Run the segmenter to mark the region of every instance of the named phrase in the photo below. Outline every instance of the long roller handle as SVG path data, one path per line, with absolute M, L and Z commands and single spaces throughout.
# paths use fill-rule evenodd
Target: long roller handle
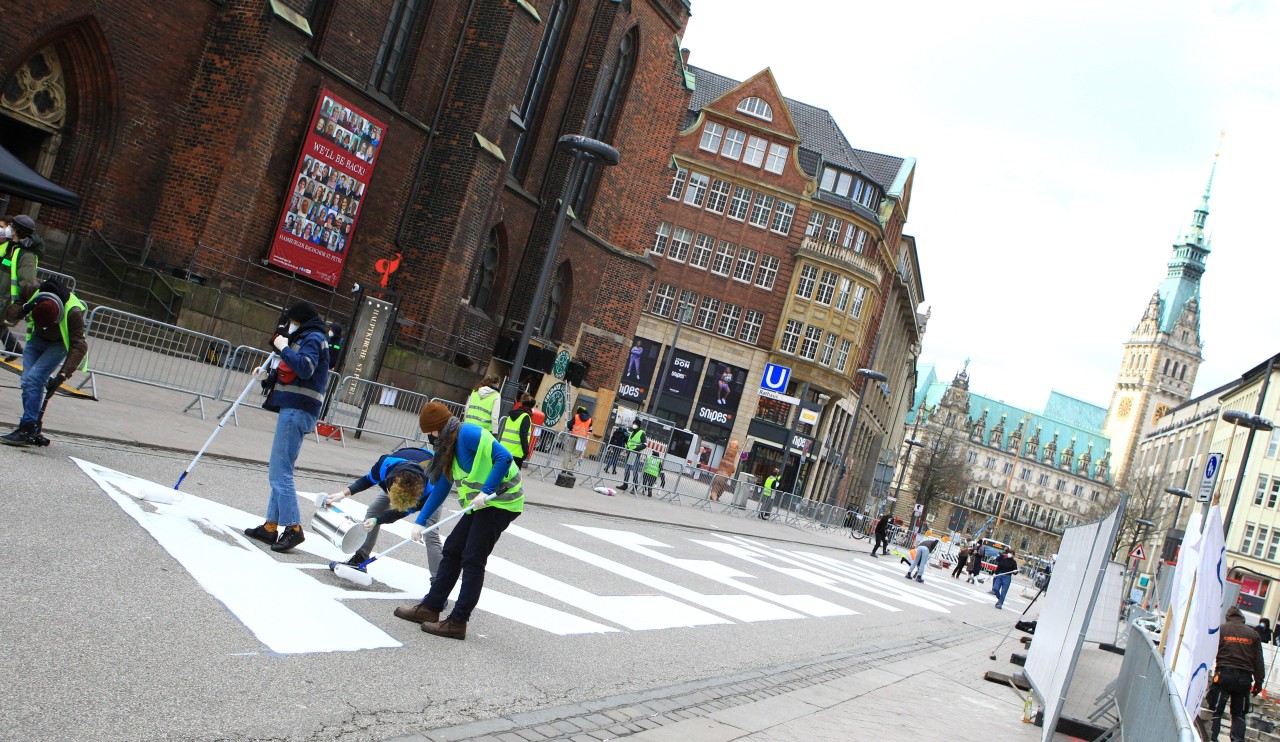
M 423 534 L 437 529 L 444 524 L 457 519 L 470 512 L 475 508 L 469 506 L 441 520 L 435 524 L 426 528 Z M 386 555 L 412 541 L 409 537 L 393 546 L 373 556 L 361 563 L 360 568 L 365 568 L 374 561 Z
M 192 471 L 218 434 L 235 412 L 238 406 L 248 394 L 258 379 L 252 377 L 249 383 L 236 399 L 232 405 L 219 421 L 218 425 L 189 465 L 181 474 L 174 486 L 173 489 L 178 490 L 188 474 Z M 278 354 L 272 351 L 259 368 L 266 368 Z

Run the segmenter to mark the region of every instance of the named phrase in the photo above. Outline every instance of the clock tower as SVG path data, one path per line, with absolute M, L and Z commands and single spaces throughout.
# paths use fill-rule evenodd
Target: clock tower
M 1120 369 L 1103 430 L 1111 442 L 1116 486 L 1124 487 L 1142 430 L 1158 420 L 1164 413 L 1189 399 L 1198 368 L 1202 360 L 1199 318 L 1200 282 L 1211 246 L 1204 229 L 1209 210 L 1209 201 L 1217 154 L 1199 205 L 1193 213 L 1190 227 L 1173 246 L 1165 277 L 1151 297 L 1136 327 L 1125 344 Z

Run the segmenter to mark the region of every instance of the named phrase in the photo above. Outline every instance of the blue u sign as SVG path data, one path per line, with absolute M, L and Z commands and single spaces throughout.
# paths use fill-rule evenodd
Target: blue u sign
M 766 365 L 761 383 L 762 388 L 778 392 L 783 393 L 787 390 L 791 369 L 788 367 L 770 363 Z

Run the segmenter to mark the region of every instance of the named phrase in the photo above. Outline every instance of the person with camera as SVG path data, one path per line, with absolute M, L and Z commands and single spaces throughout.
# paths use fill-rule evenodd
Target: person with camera
M 77 296 L 60 283 L 50 280 L 40 284 L 32 298 L 20 307 L 19 318 L 27 318 L 27 336 L 23 356 L 23 370 L 20 383 L 23 411 L 17 429 L 0 438 L 0 443 L 16 446 L 48 445 L 48 439 L 41 434 L 42 410 L 45 399 L 70 377 L 85 358 L 88 350 L 86 335 L 87 307 Z
M 22 318 L 22 306 L 35 292 L 39 284 L 37 270 L 42 251 L 42 241 L 34 234 L 35 222 L 29 215 L 19 215 L 9 223 L 0 222 L 0 265 L 4 270 L 7 287 L 0 299 L 0 308 L 4 313 L 4 324 L 0 326 L 0 349 L 15 354 L 23 354 L 23 345 L 8 328 Z
M 270 495 L 264 524 L 244 530 L 246 535 L 269 545 L 275 552 L 288 552 L 304 541 L 294 479 L 294 470 L 303 440 L 315 427 L 324 401 L 329 372 L 328 326 L 311 304 L 304 301 L 291 306 L 285 313 L 286 326 L 278 327 L 270 343 L 280 357 L 274 385 L 262 408 L 279 413 L 269 463 Z M 260 366 L 254 373 L 255 378 L 266 379 L 271 371 Z

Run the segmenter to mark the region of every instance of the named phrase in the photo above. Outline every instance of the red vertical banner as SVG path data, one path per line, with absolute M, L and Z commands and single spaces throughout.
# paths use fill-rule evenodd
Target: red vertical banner
M 312 116 L 306 138 L 291 180 L 289 197 L 279 221 L 268 258 L 271 263 L 332 286 L 338 284 L 386 130 L 385 124 L 372 118 L 326 89 L 322 89 Z

